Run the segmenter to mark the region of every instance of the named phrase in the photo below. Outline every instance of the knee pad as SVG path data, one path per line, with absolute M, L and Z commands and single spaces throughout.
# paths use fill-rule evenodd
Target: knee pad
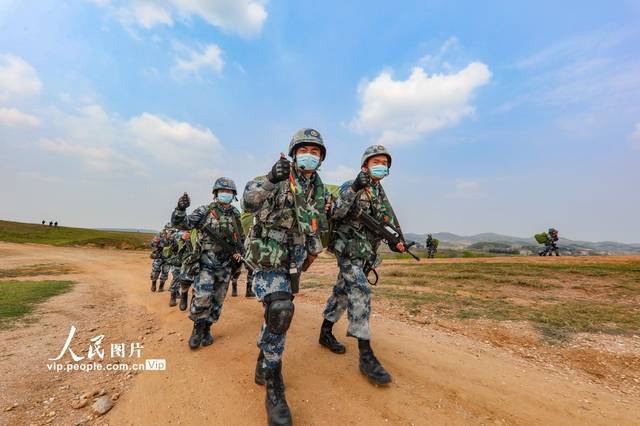
M 265 320 L 269 331 L 274 334 L 284 334 L 290 326 L 294 312 L 294 305 L 292 302 L 292 295 L 287 292 L 276 292 L 265 296 L 265 303 L 266 307 L 265 312 Z

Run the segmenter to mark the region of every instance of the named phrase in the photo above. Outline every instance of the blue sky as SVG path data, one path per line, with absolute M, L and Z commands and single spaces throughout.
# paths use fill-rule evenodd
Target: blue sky
M 362 151 L 373 142 L 385 143 L 394 155 L 392 173 L 384 183 L 406 231 L 472 233 L 491 231 L 525 237 L 553 225 L 572 239 L 640 242 L 640 197 L 637 190 L 640 173 L 640 2 L 484 2 L 404 1 L 395 2 L 183 0 L 4 1 L 0 1 L 0 170 L 0 218 L 30 221 L 54 218 L 67 225 L 103 227 L 159 227 L 167 221 L 178 195 L 188 190 L 197 205 L 209 201 L 212 181 L 220 175 L 232 176 L 242 188 L 249 177 L 265 173 L 299 127 L 314 127 L 323 134 L 329 150 L 322 171 L 325 181 L 338 183 L 354 175 Z

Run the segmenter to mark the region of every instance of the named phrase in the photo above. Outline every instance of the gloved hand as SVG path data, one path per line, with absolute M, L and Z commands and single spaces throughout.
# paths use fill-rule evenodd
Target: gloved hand
M 176 209 L 180 211 L 185 211 L 190 205 L 190 199 L 187 193 L 186 192 L 179 198 Z
M 286 157 L 281 152 L 281 157 L 273 166 L 270 172 L 268 173 L 267 178 L 270 182 L 274 184 L 281 181 L 285 180 L 289 178 L 290 170 L 290 164 Z
M 360 190 L 365 188 L 369 184 L 370 180 L 368 173 L 364 171 L 360 171 L 356 178 L 351 185 L 351 187 L 356 193 Z

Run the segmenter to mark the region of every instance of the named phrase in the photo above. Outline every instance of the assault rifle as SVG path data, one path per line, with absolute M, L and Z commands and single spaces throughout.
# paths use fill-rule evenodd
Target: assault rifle
M 406 242 L 399 228 L 389 221 L 380 221 L 368 214 L 364 210 L 359 209 L 355 216 L 365 227 L 368 231 L 377 237 L 387 242 L 387 243 L 393 251 L 397 251 L 396 246 L 398 243 L 402 243 L 405 248 L 405 252 L 411 255 L 417 262 L 421 259 L 409 250 L 409 248 L 416 244 L 414 242 Z M 370 284 L 375 285 L 377 284 L 379 277 L 371 261 L 366 261 L 364 267 L 364 271 Z M 370 281 L 368 277 L 372 271 L 375 277 L 375 281 Z
M 222 233 L 214 229 L 210 225 L 206 225 L 201 229 L 208 235 L 222 248 L 222 252 L 231 256 L 236 253 L 241 255 L 241 259 L 240 262 L 245 264 L 245 266 L 252 271 L 256 268 L 248 262 L 243 255 L 244 249 L 239 241 L 235 241 Z M 231 259 L 235 262 L 235 259 Z

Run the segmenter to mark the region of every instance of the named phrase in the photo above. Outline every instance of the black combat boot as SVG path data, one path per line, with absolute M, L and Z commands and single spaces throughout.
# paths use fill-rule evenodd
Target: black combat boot
M 203 346 L 208 346 L 212 344 L 214 340 L 214 336 L 210 333 L 211 325 L 210 323 L 206 322 L 204 326 L 202 339 L 201 344 Z
M 265 405 L 267 412 L 269 426 L 284 426 L 293 424 L 289 407 L 285 398 L 283 377 L 281 371 L 281 362 L 277 368 L 267 368 L 265 377 L 266 391 Z
M 332 333 L 332 328 L 334 323 L 325 319 L 321 327 L 319 339 L 319 343 L 323 346 L 327 347 L 331 352 L 338 354 L 343 354 L 346 352 L 346 348 L 343 344 L 338 341 Z
M 255 295 L 252 290 L 252 287 L 250 283 L 247 283 L 245 297 L 249 298 L 251 297 L 255 297 Z
M 360 370 L 368 379 L 372 383 L 378 385 L 384 385 L 391 382 L 391 376 L 382 366 L 375 356 L 371 348 L 368 340 L 358 339 L 359 344 L 360 356 L 359 364 Z
M 159 290 L 159 292 L 163 292 L 164 290 L 165 281 L 160 281 L 159 286 L 158 292 Z
M 175 291 L 171 291 L 170 299 L 169 304 L 170 307 L 173 307 L 177 305 L 177 295 Z
M 154 280 L 152 281 L 151 282 L 151 292 L 156 292 L 156 281 Z
M 203 338 L 204 328 L 206 324 L 206 320 L 200 319 L 194 321 L 193 331 L 188 343 L 191 349 L 197 349 L 201 344 Z
M 236 297 L 238 296 L 237 287 L 237 283 L 232 283 L 232 297 Z
M 185 292 L 180 295 L 180 301 L 179 308 L 181 311 L 185 311 L 187 309 L 188 301 L 188 292 Z
M 259 385 L 265 385 L 266 379 L 266 372 L 267 368 L 264 362 L 264 351 L 260 350 L 256 365 L 255 374 L 255 383 Z

